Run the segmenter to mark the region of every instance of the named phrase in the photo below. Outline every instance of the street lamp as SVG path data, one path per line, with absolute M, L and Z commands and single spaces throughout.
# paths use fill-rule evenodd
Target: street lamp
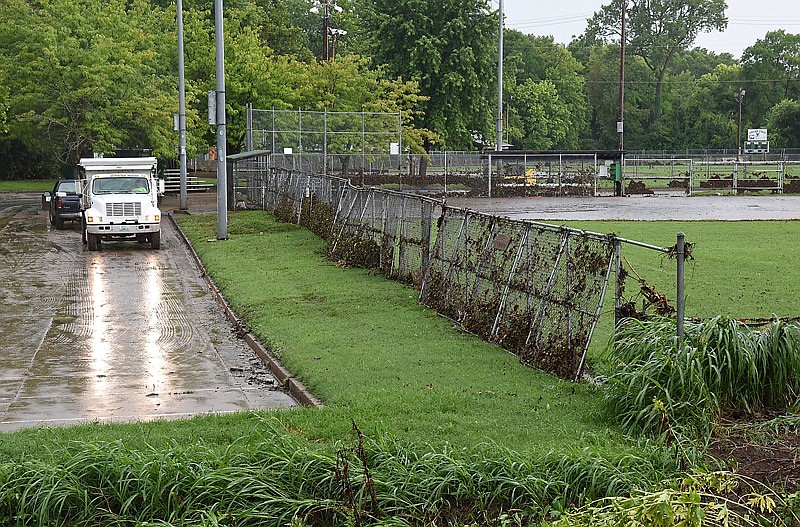
M 329 60 L 329 51 L 328 40 L 330 31 L 329 30 L 329 26 L 330 10 L 332 9 L 339 14 L 344 10 L 339 6 L 332 2 L 332 0 L 320 0 L 319 5 L 323 8 L 322 25 L 322 33 L 323 37 L 322 42 L 323 47 L 322 52 L 322 60 L 326 62 Z M 315 6 L 308 11 L 317 15 L 320 11 L 319 7 Z
M 739 161 L 741 154 L 741 131 L 742 109 L 743 100 L 746 93 L 745 89 L 740 89 L 735 96 L 738 103 L 738 109 L 737 132 L 737 161 Z

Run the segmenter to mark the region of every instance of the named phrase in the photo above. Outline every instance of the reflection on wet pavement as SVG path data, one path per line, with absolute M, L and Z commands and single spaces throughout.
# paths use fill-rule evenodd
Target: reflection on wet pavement
M 3 284 L 0 317 L 0 432 L 29 426 L 183 417 L 203 413 L 222 413 L 241 410 L 296 406 L 292 398 L 275 388 L 273 379 L 254 354 L 234 335 L 168 220 L 163 223 L 162 250 L 153 252 L 147 244 L 103 244 L 100 253 L 84 251 L 78 226 L 59 231 L 47 225 L 47 215 L 39 211 L 39 195 L 0 194 L 0 276 Z

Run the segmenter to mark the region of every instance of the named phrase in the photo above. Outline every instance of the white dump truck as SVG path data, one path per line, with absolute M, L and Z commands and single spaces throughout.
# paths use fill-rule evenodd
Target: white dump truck
M 82 237 L 89 251 L 98 251 L 102 241 L 125 240 L 149 243 L 152 249 L 159 249 L 161 237 L 161 212 L 158 206 L 158 195 L 163 193 L 163 181 L 157 178 L 157 159 L 153 157 L 142 157 L 138 158 L 82 158 L 78 165 L 82 186 L 81 204 L 82 212 Z

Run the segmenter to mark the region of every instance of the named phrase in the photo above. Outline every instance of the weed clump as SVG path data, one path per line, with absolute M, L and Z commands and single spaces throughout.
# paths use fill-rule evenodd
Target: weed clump
M 708 437 L 715 423 L 724 412 L 738 412 L 752 415 L 765 409 L 785 410 L 797 404 L 800 389 L 800 324 L 776 320 L 761 328 L 753 328 L 733 318 L 719 316 L 704 322 L 686 322 L 684 341 L 676 342 L 676 320 L 661 318 L 645 321 L 626 319 L 620 326 L 607 351 L 614 372 L 609 378 L 609 387 L 605 398 L 608 414 L 628 432 L 644 432 L 662 436 L 678 432 L 695 437 Z

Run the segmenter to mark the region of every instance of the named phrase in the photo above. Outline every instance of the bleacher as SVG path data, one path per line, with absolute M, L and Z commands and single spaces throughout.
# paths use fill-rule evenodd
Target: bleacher
M 180 169 L 164 169 L 165 189 L 165 194 L 178 193 L 180 192 Z M 214 187 L 213 183 L 207 183 L 205 179 L 194 176 L 187 172 L 186 181 L 186 188 L 187 192 L 204 192 Z

